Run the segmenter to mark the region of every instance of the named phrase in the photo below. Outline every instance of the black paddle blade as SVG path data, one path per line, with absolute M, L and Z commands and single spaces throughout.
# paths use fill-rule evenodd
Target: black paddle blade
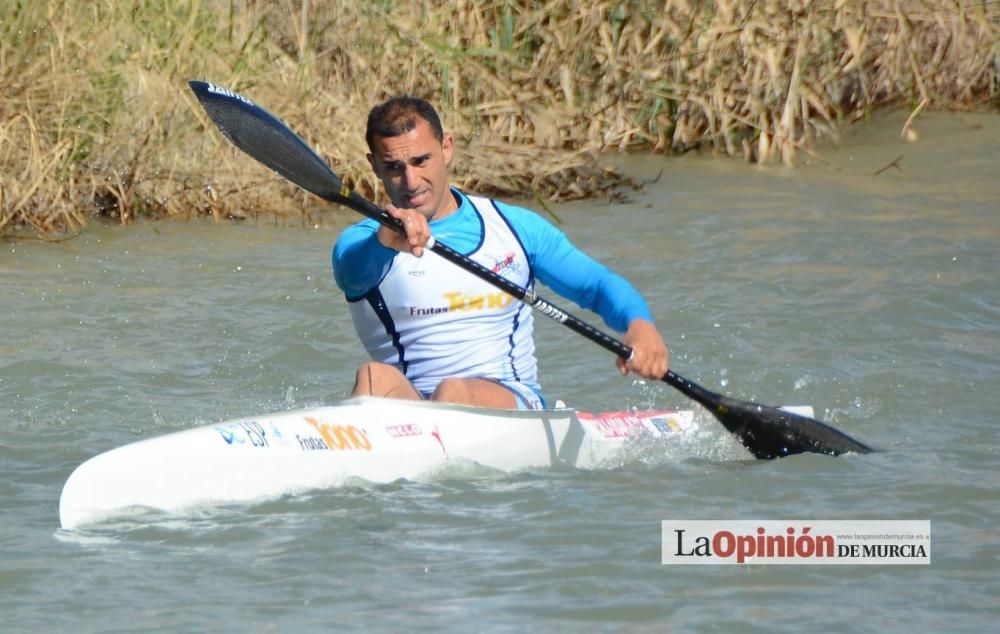
M 717 419 L 732 433 L 738 436 L 743 445 L 759 459 L 771 459 L 801 453 L 818 453 L 836 455 L 850 452 L 862 454 L 873 452 L 871 448 L 832 427 L 814 419 L 777 408 L 720 396 L 718 402 L 710 409 Z
M 221 131 L 236 147 L 290 181 L 310 192 L 330 201 L 343 201 L 349 194 L 342 182 L 322 158 L 317 155 L 307 144 L 276 117 L 247 98 L 232 91 L 208 82 L 192 80 L 189 85 L 207 113 Z
M 850 452 L 863 454 L 873 452 L 871 448 L 832 427 L 814 419 L 777 408 L 724 396 L 709 390 L 669 370 L 663 380 L 703 406 L 717 418 L 727 430 L 737 436 L 745 447 L 758 459 L 770 459 L 802 453 L 814 453 L 837 455 Z

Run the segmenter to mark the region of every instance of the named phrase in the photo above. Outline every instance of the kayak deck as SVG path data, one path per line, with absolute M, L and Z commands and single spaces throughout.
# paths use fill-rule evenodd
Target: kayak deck
M 508 411 L 426 402 L 360 397 L 330 406 L 238 419 L 179 431 L 118 447 L 84 462 L 68 478 L 60 499 L 60 524 L 65 530 L 101 521 L 140 507 L 172 513 L 205 505 L 247 502 L 342 485 L 351 478 L 377 483 L 416 479 L 452 462 L 467 461 L 505 472 L 558 465 L 592 469 L 618 456 L 628 439 L 641 434 L 664 437 L 693 427 L 693 412 L 668 410 L 591 414 L 566 408 L 540 411 Z

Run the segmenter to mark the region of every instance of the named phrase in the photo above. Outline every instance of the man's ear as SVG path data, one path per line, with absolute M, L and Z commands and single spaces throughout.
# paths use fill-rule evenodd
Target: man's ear
M 453 137 L 449 134 L 445 134 L 442 140 L 442 151 L 444 160 L 446 167 L 450 167 L 452 161 L 454 148 Z
M 373 154 L 369 153 L 365 155 L 370 165 L 377 176 L 379 176 L 379 173 L 376 160 Z

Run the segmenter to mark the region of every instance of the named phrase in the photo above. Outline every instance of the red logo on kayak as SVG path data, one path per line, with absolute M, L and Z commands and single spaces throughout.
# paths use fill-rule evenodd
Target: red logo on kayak
M 414 436 L 418 436 L 422 434 L 422 430 L 418 425 L 412 424 L 406 424 L 404 425 L 398 425 L 388 426 L 385 428 L 387 433 L 392 437 L 396 438 Z
M 640 433 L 644 430 L 649 430 L 649 425 L 662 434 L 680 430 L 683 424 L 676 419 L 678 412 L 665 410 L 638 412 L 606 412 L 595 414 L 584 412 L 578 412 L 578 418 L 589 423 L 605 438 L 625 438 Z
M 626 438 L 642 431 L 644 427 L 640 418 L 633 414 L 626 412 L 610 412 L 596 415 L 580 413 L 579 418 L 589 421 L 604 438 Z
M 435 424 L 435 429 L 431 434 L 439 443 L 445 456 L 447 457 L 447 451 L 444 445 L 442 438 L 436 425 Z

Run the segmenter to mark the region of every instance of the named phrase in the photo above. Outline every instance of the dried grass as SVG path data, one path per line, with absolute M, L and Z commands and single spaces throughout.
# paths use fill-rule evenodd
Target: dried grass
M 0 1 L 0 236 L 32 235 L 47 238 L 78 231 L 95 215 L 126 223 L 138 216 L 240 218 L 272 214 L 303 219 L 316 202 L 231 149 L 216 133 L 186 89 L 186 79 L 204 78 L 241 90 L 282 117 L 363 193 L 375 197 L 380 189 L 364 158 L 363 124 L 370 105 L 391 94 L 406 92 L 433 100 L 458 142 L 455 182 L 482 193 L 563 199 L 612 194 L 622 177 L 600 166 L 601 154 L 608 151 L 684 152 L 698 147 L 755 161 L 794 163 L 797 152 L 809 152 L 817 139 L 835 139 L 839 128 L 886 104 L 908 104 L 914 118 L 928 108 L 996 108 L 1000 102 L 1000 9 L 991 1 L 905 0 L 815 2 L 763 0 L 582 2 L 577 1 L 461 0 L 444 7 L 413 0 L 400 3 L 290 0 L 137 0 L 107 3 L 78 3 L 67 0 Z

